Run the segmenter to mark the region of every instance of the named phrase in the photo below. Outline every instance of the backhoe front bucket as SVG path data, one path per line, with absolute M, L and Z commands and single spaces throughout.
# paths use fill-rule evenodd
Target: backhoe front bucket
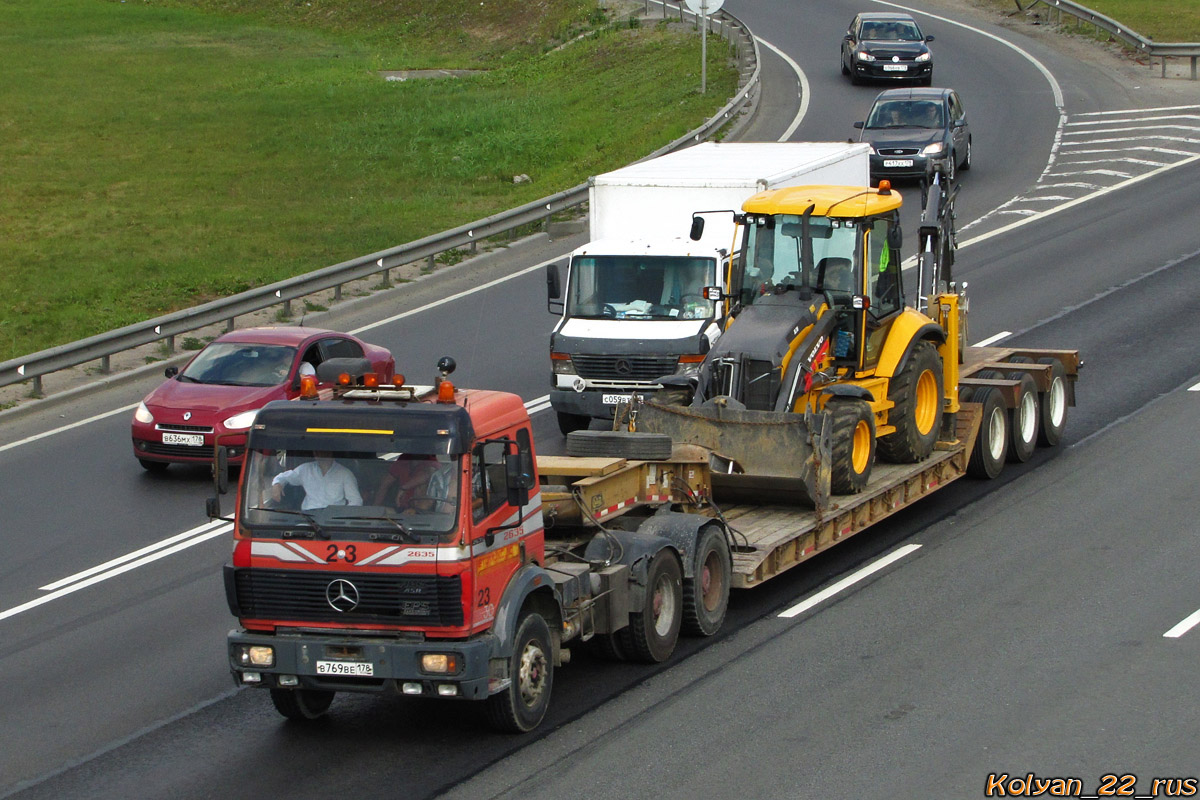
M 830 488 L 830 416 L 825 412 L 787 413 L 729 408 L 718 400 L 700 407 L 669 406 L 647 401 L 636 402 L 632 409 L 637 431 L 668 434 L 676 443 L 701 445 L 714 453 L 712 480 L 716 498 L 734 501 L 753 499 L 798 504 L 821 510 L 827 507 Z

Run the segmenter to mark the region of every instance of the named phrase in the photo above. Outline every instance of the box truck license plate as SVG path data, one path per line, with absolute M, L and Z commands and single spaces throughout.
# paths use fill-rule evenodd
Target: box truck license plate
M 163 432 L 162 439 L 163 444 L 174 445 L 203 446 L 203 435 L 199 434 L 186 434 Z
M 902 72 L 907 71 L 907 65 L 903 64 L 886 64 L 882 67 L 884 71 L 895 72 Z
M 373 664 L 368 662 L 325 661 L 317 660 L 316 669 L 318 675 L 353 676 L 364 676 L 369 677 L 373 676 Z
M 604 405 L 616 405 L 622 402 L 629 402 L 631 398 L 631 395 L 621 394 L 602 394 L 602 401 Z
M 914 163 L 912 159 L 890 159 L 884 160 L 883 165 L 886 168 L 893 168 L 912 167 Z

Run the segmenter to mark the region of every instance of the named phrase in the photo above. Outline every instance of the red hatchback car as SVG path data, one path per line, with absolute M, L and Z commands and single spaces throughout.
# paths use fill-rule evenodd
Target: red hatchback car
M 296 327 L 264 327 L 233 331 L 214 340 L 192 358 L 184 368 L 169 367 L 164 371 L 168 380 L 146 397 L 133 414 L 132 439 L 134 454 L 144 469 L 153 472 L 164 471 L 170 463 L 210 463 L 216 437 L 228 447 L 229 463 L 238 465 L 243 458 L 246 434 L 258 410 L 270 401 L 296 398 L 299 394 L 301 368 L 306 362 L 314 367 L 330 358 L 367 358 L 383 382 L 392 380 L 395 360 L 387 349 L 366 343 L 351 335 L 327 330 Z

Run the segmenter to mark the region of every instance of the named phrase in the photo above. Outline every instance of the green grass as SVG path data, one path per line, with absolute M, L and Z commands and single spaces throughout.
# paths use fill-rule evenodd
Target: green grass
M 415 239 L 553 193 L 639 157 L 699 125 L 737 90 L 727 48 L 709 42 L 708 95 L 699 96 L 699 49 L 695 34 L 672 33 L 658 26 L 608 28 L 589 1 L 545 0 L 419 3 L 403 0 L 44 0 L 0 0 L 0 207 L 0 237 L 6 244 L 0 267 L 0 361 L 91 335 Z M 470 79 L 386 82 L 378 70 L 454 66 L 490 70 Z M 557 51 L 553 46 L 597 25 L 600 32 Z M 533 182 L 514 186 L 512 176 L 525 173 Z

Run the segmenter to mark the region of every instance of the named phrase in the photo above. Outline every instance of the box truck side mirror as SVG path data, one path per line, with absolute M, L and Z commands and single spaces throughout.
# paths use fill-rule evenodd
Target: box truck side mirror
M 549 313 L 556 314 L 561 314 L 564 309 L 564 304 L 562 298 L 562 288 L 558 264 L 549 264 L 546 270 L 547 295 L 548 299 L 547 307 Z

